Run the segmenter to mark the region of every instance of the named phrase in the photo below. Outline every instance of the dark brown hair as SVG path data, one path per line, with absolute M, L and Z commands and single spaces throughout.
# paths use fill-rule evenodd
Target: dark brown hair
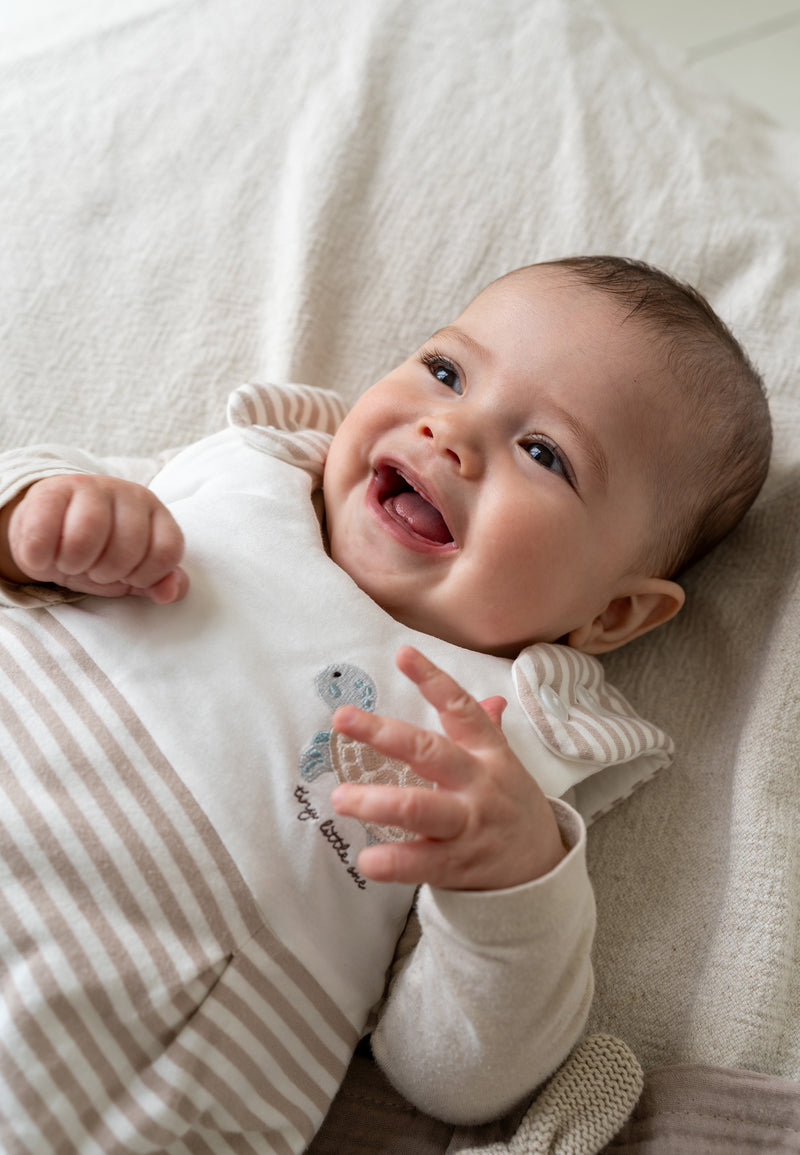
M 642 261 L 604 255 L 571 257 L 542 263 L 539 267 L 561 268 L 588 286 L 608 294 L 628 311 L 627 318 L 648 328 L 654 347 L 676 388 L 676 404 L 686 407 L 686 443 L 692 451 L 665 447 L 653 469 L 654 532 L 640 563 L 652 576 L 673 577 L 706 554 L 735 527 L 755 500 L 767 474 L 772 442 L 771 422 L 762 378 L 735 337 L 697 289 Z

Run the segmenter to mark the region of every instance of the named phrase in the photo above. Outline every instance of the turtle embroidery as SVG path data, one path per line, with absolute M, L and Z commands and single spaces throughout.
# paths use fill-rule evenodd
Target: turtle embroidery
M 323 773 L 332 772 L 338 781 L 432 788 L 432 784 L 414 773 L 407 764 L 384 756 L 365 744 L 330 730 L 323 730 L 316 733 L 300 755 L 300 774 L 307 781 L 312 782 Z M 318 695 L 332 712 L 341 705 L 352 704 L 371 712 L 375 710 L 378 692 L 371 677 L 358 667 L 347 663 L 336 663 L 326 667 L 316 676 L 315 683 Z M 413 835 L 399 827 L 385 826 L 364 822 L 370 842 L 409 840 Z

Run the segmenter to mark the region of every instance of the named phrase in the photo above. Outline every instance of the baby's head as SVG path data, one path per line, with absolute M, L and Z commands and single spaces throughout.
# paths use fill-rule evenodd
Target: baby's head
M 536 265 L 513 271 L 485 288 L 458 317 L 358 400 L 333 439 L 323 479 L 331 556 L 385 611 L 406 625 L 471 649 L 511 656 L 533 641 L 564 641 L 591 654 L 611 650 L 666 621 L 681 608 L 684 593 L 673 578 L 722 539 L 749 509 L 766 475 L 771 439 L 769 416 L 761 380 L 732 336 L 699 294 L 644 264 L 611 257 L 587 257 Z

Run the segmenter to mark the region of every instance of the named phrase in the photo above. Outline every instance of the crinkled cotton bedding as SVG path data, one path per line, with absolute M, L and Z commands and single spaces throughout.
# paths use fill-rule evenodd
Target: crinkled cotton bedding
M 767 378 L 777 446 L 769 482 L 757 506 L 733 537 L 688 575 L 689 605 L 674 623 L 606 660 L 610 678 L 678 743 L 675 765 L 590 831 L 590 865 L 598 899 L 597 988 L 589 1040 L 529 1111 L 483 1132 L 464 1132 L 422 1119 L 381 1087 L 363 1055 L 314 1150 L 355 1152 L 362 1131 L 369 1151 L 596 1152 L 617 1132 L 640 1092 L 641 1074 L 676 1066 L 764 1073 L 791 1102 L 800 1076 L 800 776 L 798 772 L 800 505 L 800 140 L 618 26 L 589 0 L 205 0 L 165 3 L 150 15 L 1 66 L 0 112 L 0 448 L 53 439 L 109 453 L 136 454 L 182 444 L 215 429 L 222 397 L 244 380 L 301 381 L 334 387 L 350 400 L 451 316 L 490 278 L 522 263 L 582 251 L 642 256 L 699 285 L 742 340 Z M 648 1151 L 750 1150 L 739 1146 L 672 1146 L 656 1132 Z M 685 1103 L 687 1080 L 658 1079 L 667 1086 Z M 780 1134 L 797 1143 L 797 1113 Z

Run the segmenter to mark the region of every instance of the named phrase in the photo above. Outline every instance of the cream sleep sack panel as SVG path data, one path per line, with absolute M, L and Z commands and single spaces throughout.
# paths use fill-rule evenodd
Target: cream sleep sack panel
M 8 1150 L 297 1152 L 303 1150 L 327 1111 L 383 981 L 413 898 L 413 888 L 373 884 L 359 876 L 358 849 L 387 833 L 335 815 L 328 799 L 337 775 L 394 780 L 405 772 L 330 734 L 330 713 L 345 700 L 435 727 L 436 716 L 393 666 L 397 647 L 410 640 L 482 698 L 501 692 L 510 700 L 503 726 L 519 755 L 551 796 L 575 793 L 598 768 L 614 762 L 641 780 L 669 757 L 669 741 L 604 684 L 599 664 L 556 646 L 534 646 L 515 662 L 470 653 L 401 627 L 370 601 L 327 557 L 310 495 L 318 480 L 328 439 L 318 432 L 288 437 L 262 424 L 271 394 L 250 389 L 233 394 L 228 429 L 179 453 L 151 483 L 186 533 L 190 595 L 178 605 L 157 608 L 144 599 L 87 599 L 48 608 L 0 612 L 0 751 L 2 755 L 2 991 L 3 1147 Z

